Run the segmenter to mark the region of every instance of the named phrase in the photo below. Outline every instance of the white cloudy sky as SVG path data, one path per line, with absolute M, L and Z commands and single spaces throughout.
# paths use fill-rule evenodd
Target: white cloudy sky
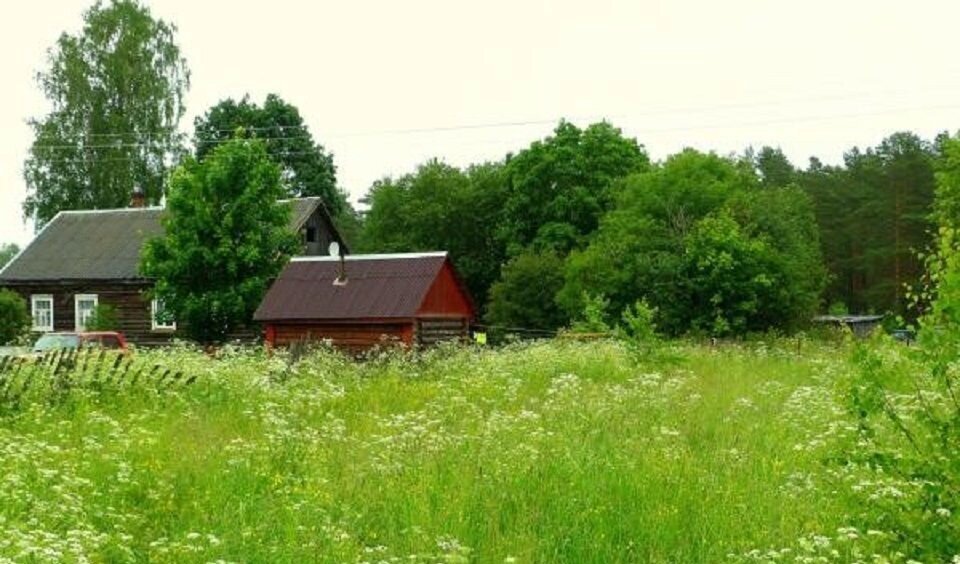
M 380 176 L 402 174 L 434 155 L 456 165 L 497 158 L 547 134 L 560 116 L 582 124 L 606 117 L 642 142 L 656 159 L 687 146 L 727 153 L 765 144 L 778 145 L 799 165 L 813 154 L 835 163 L 851 145 L 873 145 L 892 131 L 908 129 L 929 137 L 941 130 L 960 130 L 960 64 L 955 39 L 960 3 L 951 1 L 823 0 L 680 0 L 586 1 L 482 0 L 330 1 L 148 0 L 154 15 L 178 25 L 178 39 L 193 75 L 182 128 L 189 130 L 194 117 L 222 98 L 249 94 L 258 101 L 272 91 L 299 107 L 316 138 L 335 154 L 340 183 L 356 199 Z M 90 0 L 35 0 L 3 3 L 0 14 L 0 241 L 29 242 L 33 229 L 22 221 L 20 205 L 26 195 L 21 166 L 32 136 L 25 120 L 48 111 L 32 77 L 43 68 L 46 51 L 63 31 L 76 32 Z

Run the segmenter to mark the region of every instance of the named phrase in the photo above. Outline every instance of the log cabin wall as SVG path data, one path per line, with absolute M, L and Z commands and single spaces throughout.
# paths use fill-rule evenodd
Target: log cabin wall
M 118 325 L 117 330 L 123 333 L 129 342 L 142 346 L 156 346 L 168 344 L 176 333 L 170 330 L 153 330 L 152 325 L 152 314 L 151 301 L 145 293 L 152 285 L 149 281 L 127 283 L 105 282 L 64 283 L 6 284 L 6 287 L 19 293 L 25 300 L 29 311 L 31 307 L 31 295 L 46 294 L 53 296 L 54 331 L 75 331 L 75 296 L 79 294 L 97 294 L 98 305 L 110 305 L 116 309 Z
M 267 325 L 268 340 L 272 346 L 285 347 L 298 343 L 329 341 L 332 345 L 355 351 L 367 349 L 386 343 L 393 342 L 411 344 L 413 334 L 412 323 L 408 322 L 331 323 L 315 322 L 305 322 L 303 323 L 279 323 Z

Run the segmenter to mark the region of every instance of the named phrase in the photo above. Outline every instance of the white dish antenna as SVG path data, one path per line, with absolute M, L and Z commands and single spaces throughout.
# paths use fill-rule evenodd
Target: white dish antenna
M 340 257 L 340 246 L 338 242 L 334 241 L 329 244 L 328 250 L 329 256 Z

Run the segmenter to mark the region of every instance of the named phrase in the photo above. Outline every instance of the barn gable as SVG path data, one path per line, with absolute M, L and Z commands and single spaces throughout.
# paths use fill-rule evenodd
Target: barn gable
M 441 316 L 450 315 L 473 317 L 475 309 L 468 293 L 464 290 L 465 286 L 459 278 L 449 261 L 445 261 L 423 299 L 417 312 L 420 316 L 437 315 Z

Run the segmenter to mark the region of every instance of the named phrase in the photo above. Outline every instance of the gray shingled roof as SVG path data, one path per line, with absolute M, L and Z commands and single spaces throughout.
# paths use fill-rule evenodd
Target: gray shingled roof
M 130 208 L 114 210 L 66 211 L 60 213 L 44 227 L 31 243 L 0 272 L 0 282 L 59 280 L 141 280 L 138 270 L 141 249 L 146 240 L 163 233 L 161 221 L 162 208 Z M 319 198 L 302 198 L 282 201 L 291 205 L 291 229 L 297 230 L 321 203 Z

